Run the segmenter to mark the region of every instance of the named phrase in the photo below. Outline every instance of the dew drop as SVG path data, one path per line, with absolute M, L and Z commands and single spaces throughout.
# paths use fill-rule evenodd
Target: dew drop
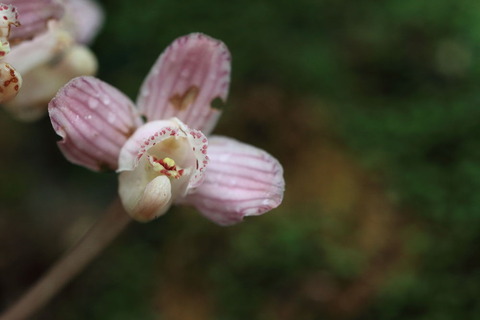
M 94 99 L 93 97 L 88 100 L 88 106 L 92 109 L 96 109 L 98 106 L 99 102 L 95 97 Z
M 107 117 L 107 121 L 111 124 L 113 124 L 114 123 L 116 119 L 116 115 L 112 112 L 110 112 Z
M 107 96 L 109 95 L 104 95 L 103 94 L 102 99 L 103 104 L 108 105 L 109 105 L 111 101 L 109 97 Z

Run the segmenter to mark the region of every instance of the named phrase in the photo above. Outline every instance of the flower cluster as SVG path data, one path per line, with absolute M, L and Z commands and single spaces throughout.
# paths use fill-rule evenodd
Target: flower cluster
M 284 189 L 283 169 L 277 160 L 266 152 L 257 148 L 226 137 L 210 135 L 221 113 L 219 109 L 212 107 L 212 101 L 218 98 L 225 101 L 228 94 L 230 75 L 230 53 L 223 43 L 202 34 L 194 33 L 175 40 L 157 60 L 141 87 L 136 105 L 121 92 L 108 84 L 94 77 L 79 77 L 72 80 L 60 90 L 49 105 L 49 113 L 54 130 L 62 139 L 59 146 L 64 155 L 72 162 L 96 171 L 107 169 L 117 170 L 119 177 L 119 194 L 126 211 L 137 221 L 149 221 L 165 213 L 172 204 L 194 205 L 204 216 L 221 225 L 229 225 L 242 221 L 244 216 L 259 215 L 278 206 L 282 201 Z

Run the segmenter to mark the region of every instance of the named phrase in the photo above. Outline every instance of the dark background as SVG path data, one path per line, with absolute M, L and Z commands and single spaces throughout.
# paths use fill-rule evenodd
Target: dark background
M 177 319 L 181 320 L 292 319 L 480 319 L 480 268 L 479 254 L 480 228 L 480 7 L 477 1 L 418 0 L 356 1 L 310 0 L 228 1 L 106 0 L 100 2 L 106 12 L 106 22 L 92 47 L 100 62 L 98 77 L 122 90 L 134 100 L 144 76 L 163 49 L 178 36 L 199 31 L 226 42 L 233 56 L 232 86 L 226 109 L 215 131 L 263 148 L 279 159 L 285 168 L 286 190 L 284 203 L 276 210 L 233 227 L 222 228 L 201 217 L 193 208 L 173 207 L 167 215 L 149 224 L 134 224 L 104 253 L 43 310 L 36 319 Z M 116 196 L 116 177 L 114 173 L 97 174 L 68 163 L 56 148 L 56 138 L 47 117 L 34 124 L 19 123 L 2 110 L 0 114 L 0 302 L 3 307 L 13 301 L 88 228 Z

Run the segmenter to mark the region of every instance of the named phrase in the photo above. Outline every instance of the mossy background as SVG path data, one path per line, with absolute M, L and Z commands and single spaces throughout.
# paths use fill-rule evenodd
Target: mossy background
M 164 319 L 169 320 L 306 319 L 480 319 L 480 269 L 480 93 L 480 5 L 477 1 L 417 0 L 356 1 L 310 0 L 227 1 L 99 0 L 106 12 L 106 22 L 92 47 L 100 62 L 99 77 L 135 98 L 143 78 L 160 53 L 175 37 L 199 31 L 224 41 L 233 53 L 233 74 L 229 100 L 215 133 L 230 136 L 266 149 L 283 163 L 287 183 L 284 203 L 278 209 L 230 228 L 221 228 L 202 218 L 194 209 L 177 207 L 153 223 L 132 225 L 115 243 L 34 319 Z M 97 174 L 68 163 L 56 148 L 56 138 L 47 118 L 33 124 L 23 124 L 0 112 L 0 166 L 0 301 L 3 308 L 23 292 L 51 263 L 83 233 L 116 196 L 116 178 L 113 173 Z

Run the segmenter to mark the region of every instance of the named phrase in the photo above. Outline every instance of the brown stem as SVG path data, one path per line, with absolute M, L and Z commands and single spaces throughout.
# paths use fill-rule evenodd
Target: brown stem
M 99 219 L 95 225 L 83 236 L 77 244 L 52 266 L 50 270 L 22 297 L 12 306 L 0 315 L 0 320 L 17 320 L 26 319 L 31 316 L 41 308 L 73 278 L 81 271 L 128 225 L 131 220 L 128 214 L 126 214 L 118 198 L 109 207 L 103 217 Z

